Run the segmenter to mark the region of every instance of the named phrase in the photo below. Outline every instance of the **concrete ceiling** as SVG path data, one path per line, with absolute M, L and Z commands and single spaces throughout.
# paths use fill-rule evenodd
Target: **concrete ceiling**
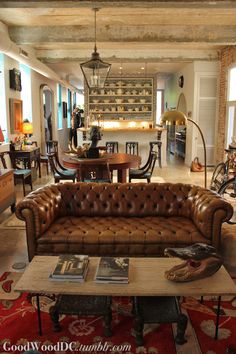
M 82 78 L 79 63 L 89 59 L 93 50 L 94 42 L 94 18 L 93 7 L 99 7 L 101 11 L 97 12 L 97 46 L 102 59 L 112 63 L 112 70 L 111 75 L 139 75 L 159 73 L 172 73 L 180 70 L 185 64 L 194 60 L 218 60 L 218 50 L 227 45 L 236 45 L 236 1 L 223 1 L 219 0 L 211 1 L 197 0 L 155 1 L 146 0 L 120 1 L 62 1 L 29 1 L 0 1 L 0 20 L 8 26 L 11 39 L 18 44 L 30 46 L 35 49 L 36 56 L 58 73 L 63 78 L 78 86 L 82 86 Z M 140 68 L 145 66 L 145 70 Z

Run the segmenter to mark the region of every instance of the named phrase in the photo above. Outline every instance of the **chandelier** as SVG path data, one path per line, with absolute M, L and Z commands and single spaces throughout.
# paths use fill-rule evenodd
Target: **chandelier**
M 111 66 L 111 64 L 107 63 L 102 60 L 101 59 L 99 53 L 97 52 L 96 39 L 96 14 L 99 9 L 94 7 L 93 12 L 94 10 L 95 27 L 94 25 L 95 31 L 95 38 L 94 51 L 90 60 L 80 64 L 81 69 L 84 76 L 84 78 L 89 88 L 91 88 L 98 87 L 96 88 L 104 87 L 106 79 L 107 79 Z

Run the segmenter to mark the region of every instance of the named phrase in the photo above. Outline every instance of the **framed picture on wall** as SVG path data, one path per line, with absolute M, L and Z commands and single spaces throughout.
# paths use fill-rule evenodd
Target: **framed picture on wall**
M 62 102 L 63 106 L 63 118 L 67 118 L 67 102 L 62 101 L 64 102 Z
M 10 79 L 10 88 L 16 91 L 20 91 L 22 90 L 21 81 L 21 72 L 17 69 L 15 68 L 9 71 Z
M 10 98 L 9 100 L 10 116 L 10 130 L 11 134 L 16 134 L 21 133 L 22 129 L 23 113 L 23 107 L 22 100 Z

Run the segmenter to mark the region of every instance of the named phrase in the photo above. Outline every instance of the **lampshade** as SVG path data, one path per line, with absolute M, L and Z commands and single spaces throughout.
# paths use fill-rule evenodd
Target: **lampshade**
M 33 126 L 31 122 L 25 121 L 27 122 L 23 122 L 22 129 L 22 133 L 27 135 L 29 134 L 33 134 Z
M 101 59 L 99 53 L 97 52 L 96 39 L 96 13 L 99 9 L 98 8 L 94 8 L 95 18 L 95 40 L 94 51 L 90 60 L 80 64 L 81 69 L 87 84 L 89 88 L 96 87 L 104 87 L 106 79 L 107 79 L 111 66 L 111 64 L 107 63 L 102 60 Z
M 1 127 L 0 128 L 0 143 L 3 142 L 4 142 L 4 137 Z
M 168 111 L 164 112 L 162 116 L 161 117 L 161 123 L 167 125 L 186 125 L 187 119 L 186 115 L 183 112 L 175 110 L 170 110 L 172 111 Z

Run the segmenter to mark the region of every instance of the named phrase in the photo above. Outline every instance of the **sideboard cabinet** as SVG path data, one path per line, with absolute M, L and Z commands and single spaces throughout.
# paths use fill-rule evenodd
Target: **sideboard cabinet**
M 100 114 L 104 120 L 108 120 L 112 119 L 119 120 L 154 120 L 153 103 L 153 78 L 114 78 L 110 77 L 107 80 L 104 88 L 93 88 L 88 91 L 88 114 L 93 115 Z
M 0 213 L 8 207 L 11 207 L 11 211 L 14 212 L 15 208 L 16 197 L 15 196 L 14 179 L 13 170 L 3 169 L 1 169 L 0 172 Z

